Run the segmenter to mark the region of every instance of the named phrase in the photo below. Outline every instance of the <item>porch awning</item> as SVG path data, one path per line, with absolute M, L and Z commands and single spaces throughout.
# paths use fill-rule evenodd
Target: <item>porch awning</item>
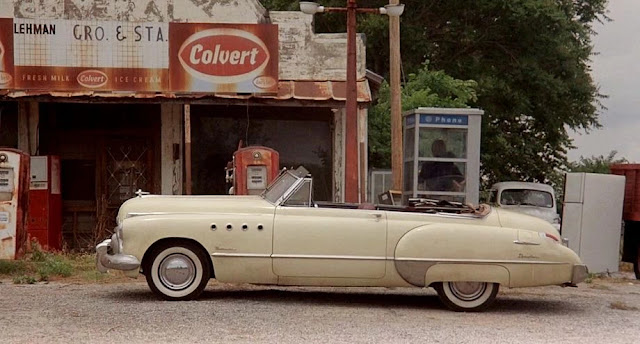
M 83 97 L 106 98 L 124 98 L 147 99 L 161 98 L 176 99 L 204 99 L 209 98 L 240 99 L 254 99 L 291 100 L 330 101 L 346 101 L 346 82 L 342 81 L 279 81 L 278 94 L 255 94 L 193 93 L 185 94 L 160 92 L 152 93 L 88 91 L 61 91 L 39 90 L 0 90 L 0 97 L 7 98 L 21 98 L 26 97 L 49 96 L 63 98 Z M 371 102 L 372 98 L 368 80 L 357 81 L 358 87 L 358 102 L 363 103 Z

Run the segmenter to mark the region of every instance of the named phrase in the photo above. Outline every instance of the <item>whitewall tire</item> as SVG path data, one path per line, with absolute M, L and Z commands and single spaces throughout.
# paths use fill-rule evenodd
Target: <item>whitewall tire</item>
M 475 282 L 443 282 L 436 284 L 435 288 L 441 301 L 450 309 L 455 311 L 468 312 L 480 311 L 485 309 L 491 305 L 495 299 L 499 289 L 499 283 Z
M 150 258 L 147 265 L 144 269 L 144 273 L 148 284 L 152 291 L 164 299 L 173 301 L 190 300 L 197 298 L 201 294 L 210 278 L 210 264 L 208 258 L 202 249 L 193 244 L 186 242 L 168 243 L 168 242 L 155 248 L 150 254 Z

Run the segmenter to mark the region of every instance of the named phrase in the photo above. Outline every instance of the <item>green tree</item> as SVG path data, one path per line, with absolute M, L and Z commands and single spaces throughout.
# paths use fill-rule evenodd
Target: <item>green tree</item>
M 466 81 L 455 79 L 441 71 L 431 71 L 426 63 L 416 74 L 411 74 L 401 93 L 403 110 L 408 110 L 423 107 L 464 108 L 476 100 L 476 82 L 471 80 Z M 369 111 L 369 162 L 371 166 L 379 168 L 390 168 L 391 163 L 390 92 L 389 86 L 385 81 L 380 90 L 379 100 Z
M 608 20 L 605 14 L 608 0 L 403 0 L 407 8 L 401 19 L 403 68 L 406 73 L 417 73 L 428 59 L 433 70 L 440 70 L 456 79 L 477 81 L 477 99 L 469 105 L 484 109 L 481 164 L 485 186 L 497 181 L 516 180 L 548 182 L 555 170 L 567 164 L 566 152 L 573 145 L 566 130 L 587 130 L 599 126 L 598 117 L 602 98 L 590 75 L 589 59 L 592 53 L 592 25 L 596 22 Z M 388 75 L 388 21 L 384 16 L 362 15 L 358 19 L 358 31 L 366 34 L 368 54 L 367 67 L 383 75 Z M 345 18 L 344 13 L 316 15 L 316 32 L 345 32 Z M 262 1 L 268 9 L 298 10 L 298 2 L 279 0 Z M 376 7 L 388 4 L 387 0 L 358 0 L 360 6 Z M 327 6 L 345 6 L 346 0 L 316 0 Z
M 568 163 L 568 168 L 569 172 L 579 172 L 594 173 L 609 174 L 611 165 L 618 164 L 628 163 L 627 159 L 623 157 L 616 159 L 617 151 L 613 150 L 607 156 L 601 155 L 597 156 L 593 156 L 586 158 L 581 156 L 578 161 Z

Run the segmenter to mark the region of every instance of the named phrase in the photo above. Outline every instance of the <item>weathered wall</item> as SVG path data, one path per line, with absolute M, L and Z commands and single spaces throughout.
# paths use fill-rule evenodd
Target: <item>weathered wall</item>
M 53 19 L 115 21 L 180 22 L 251 23 L 271 22 L 279 25 L 280 55 L 280 80 L 323 80 L 346 81 L 346 34 L 315 34 L 313 30 L 313 16 L 297 11 L 267 13 L 258 0 L 0 0 L 0 17 L 9 17 L 29 19 Z M 358 79 L 362 80 L 365 76 L 365 48 L 363 38 L 358 35 Z
M 313 29 L 313 16 L 296 11 L 289 12 L 269 12 L 272 23 L 279 25 L 280 57 L 280 80 L 346 80 L 346 34 L 314 34 Z M 364 79 L 366 70 L 366 64 L 365 45 L 361 34 L 357 38 L 358 64 L 358 80 Z
M 38 19 L 100 20 L 165 22 L 174 21 L 208 22 L 227 23 L 257 23 L 265 21 L 266 11 L 258 0 L 0 0 L 0 16 L 7 17 Z

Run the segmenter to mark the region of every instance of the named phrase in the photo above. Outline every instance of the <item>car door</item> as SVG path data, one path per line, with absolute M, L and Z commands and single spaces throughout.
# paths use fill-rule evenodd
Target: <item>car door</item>
M 273 265 L 275 274 L 282 277 L 336 278 L 381 278 L 385 275 L 387 228 L 386 212 L 376 210 L 324 208 L 309 206 L 285 206 L 277 206 L 274 222 Z

